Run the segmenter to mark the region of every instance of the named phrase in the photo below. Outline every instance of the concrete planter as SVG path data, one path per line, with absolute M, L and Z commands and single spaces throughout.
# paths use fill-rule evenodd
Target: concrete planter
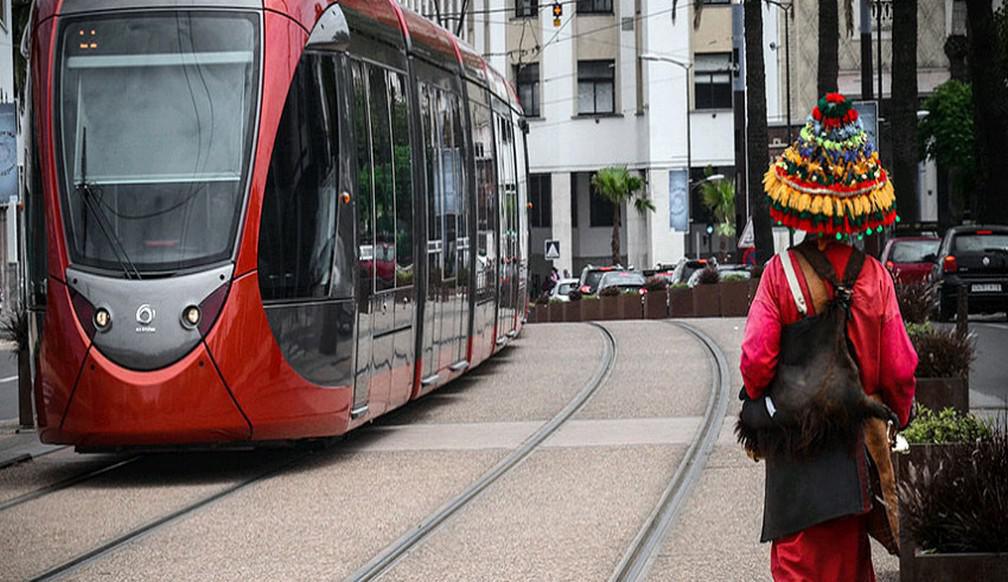
M 669 290 L 669 297 L 668 301 L 669 305 L 669 316 L 675 318 L 692 317 L 694 313 L 693 308 L 692 289 L 686 288 L 673 288 Z
M 600 309 L 600 301 L 597 299 L 590 299 L 584 298 L 578 302 L 581 304 L 581 313 L 582 321 L 595 321 L 599 320 L 601 316 Z
M 541 323 L 549 321 L 548 310 L 548 305 L 536 303 L 532 305 L 529 314 L 529 323 Z
M 697 317 L 716 317 L 720 316 L 720 294 L 719 292 L 720 284 L 700 284 L 692 289 L 693 307 L 693 315 Z
M 600 305 L 600 320 L 616 320 L 621 318 L 621 304 L 619 296 L 600 296 L 598 301 Z
M 748 313 L 749 297 L 749 284 L 745 281 L 728 281 L 719 284 L 720 314 L 723 317 L 743 317 Z
M 563 308 L 563 303 L 558 302 L 554 302 L 549 304 L 549 322 L 553 323 L 558 322 L 563 322 L 564 313 Z
M 562 303 L 563 321 L 568 322 L 581 322 L 581 301 L 567 301 L 569 302 Z
M 934 411 L 939 411 L 946 407 L 951 407 L 962 413 L 969 413 L 969 390 L 967 381 L 963 378 L 951 377 L 949 378 L 917 378 L 916 401 L 920 404 Z
M 645 318 L 650 319 L 664 319 L 668 317 L 668 299 L 669 295 L 667 291 L 651 291 L 645 297 Z
M 641 319 L 643 315 L 643 304 L 641 296 L 636 291 L 632 294 L 623 294 L 619 296 L 620 310 L 620 319 L 632 320 L 637 319 Z

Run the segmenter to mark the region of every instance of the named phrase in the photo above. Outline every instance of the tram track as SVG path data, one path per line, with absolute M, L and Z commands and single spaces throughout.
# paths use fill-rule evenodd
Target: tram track
M 203 497 L 178 509 L 123 534 L 103 544 L 49 569 L 29 579 L 33 582 L 55 580 L 71 574 L 80 568 L 113 552 L 121 547 L 183 519 L 223 499 L 241 491 L 259 482 L 274 476 L 306 460 L 312 453 L 306 452 L 273 464 L 270 468 L 255 474 L 214 493 Z
M 19 495 L 5 501 L 0 502 L 0 513 L 29 502 L 101 476 L 139 460 L 142 456 L 138 455 L 116 461 L 89 471 L 84 472 Z
M 725 355 L 715 341 L 705 333 L 692 325 L 677 321 L 667 323 L 689 333 L 702 344 L 713 360 L 711 388 L 701 426 L 663 492 L 657 504 L 632 542 L 626 550 L 610 578 L 611 582 L 636 582 L 645 580 L 670 528 L 700 476 L 718 438 L 730 395 L 731 379 Z
M 516 467 L 537 449 L 565 423 L 585 405 L 610 376 L 614 368 L 618 351 L 614 336 L 608 329 L 596 323 L 589 323 L 603 336 L 603 352 L 599 366 L 583 388 L 555 415 L 532 434 L 520 445 L 468 487 L 385 548 L 367 563 L 349 576 L 347 580 L 364 581 L 377 579 L 387 572 L 411 550 L 421 544 L 434 530 L 468 504 L 491 485 Z

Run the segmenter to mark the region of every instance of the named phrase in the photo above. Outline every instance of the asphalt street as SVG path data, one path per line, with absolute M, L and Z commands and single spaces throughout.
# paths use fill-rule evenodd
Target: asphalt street
M 17 362 L 14 356 L 14 352 L 6 350 L 0 350 L 0 423 L 7 420 L 14 419 L 18 416 Z
M 972 409 L 992 410 L 1008 408 L 1008 346 L 1008 323 L 1001 321 L 970 321 L 970 330 L 977 335 L 977 358 L 972 368 L 970 380 L 970 404 Z

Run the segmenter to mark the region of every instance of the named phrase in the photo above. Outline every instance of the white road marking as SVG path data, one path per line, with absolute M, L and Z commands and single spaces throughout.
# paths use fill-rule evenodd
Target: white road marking
M 1008 324 L 995 323 L 979 322 L 973 322 L 986 327 L 994 328 L 1005 331 L 1008 331 Z
M 18 375 L 16 375 L 4 378 L 0 378 L 0 384 L 1 384 L 13 381 L 18 379 Z

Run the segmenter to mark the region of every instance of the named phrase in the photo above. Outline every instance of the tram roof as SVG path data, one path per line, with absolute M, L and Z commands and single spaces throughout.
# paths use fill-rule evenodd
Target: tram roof
M 36 0 L 36 23 L 59 14 L 70 14 L 130 8 L 178 8 L 183 7 L 268 9 L 288 16 L 300 24 L 305 30 L 310 31 L 327 8 L 335 3 L 369 23 L 371 28 L 384 32 L 383 36 L 389 39 L 396 38 L 397 44 L 415 54 L 446 66 L 460 66 L 468 78 L 486 85 L 518 110 L 518 99 L 513 87 L 501 74 L 490 67 L 482 56 L 471 47 L 459 41 L 451 32 L 391 0 Z

